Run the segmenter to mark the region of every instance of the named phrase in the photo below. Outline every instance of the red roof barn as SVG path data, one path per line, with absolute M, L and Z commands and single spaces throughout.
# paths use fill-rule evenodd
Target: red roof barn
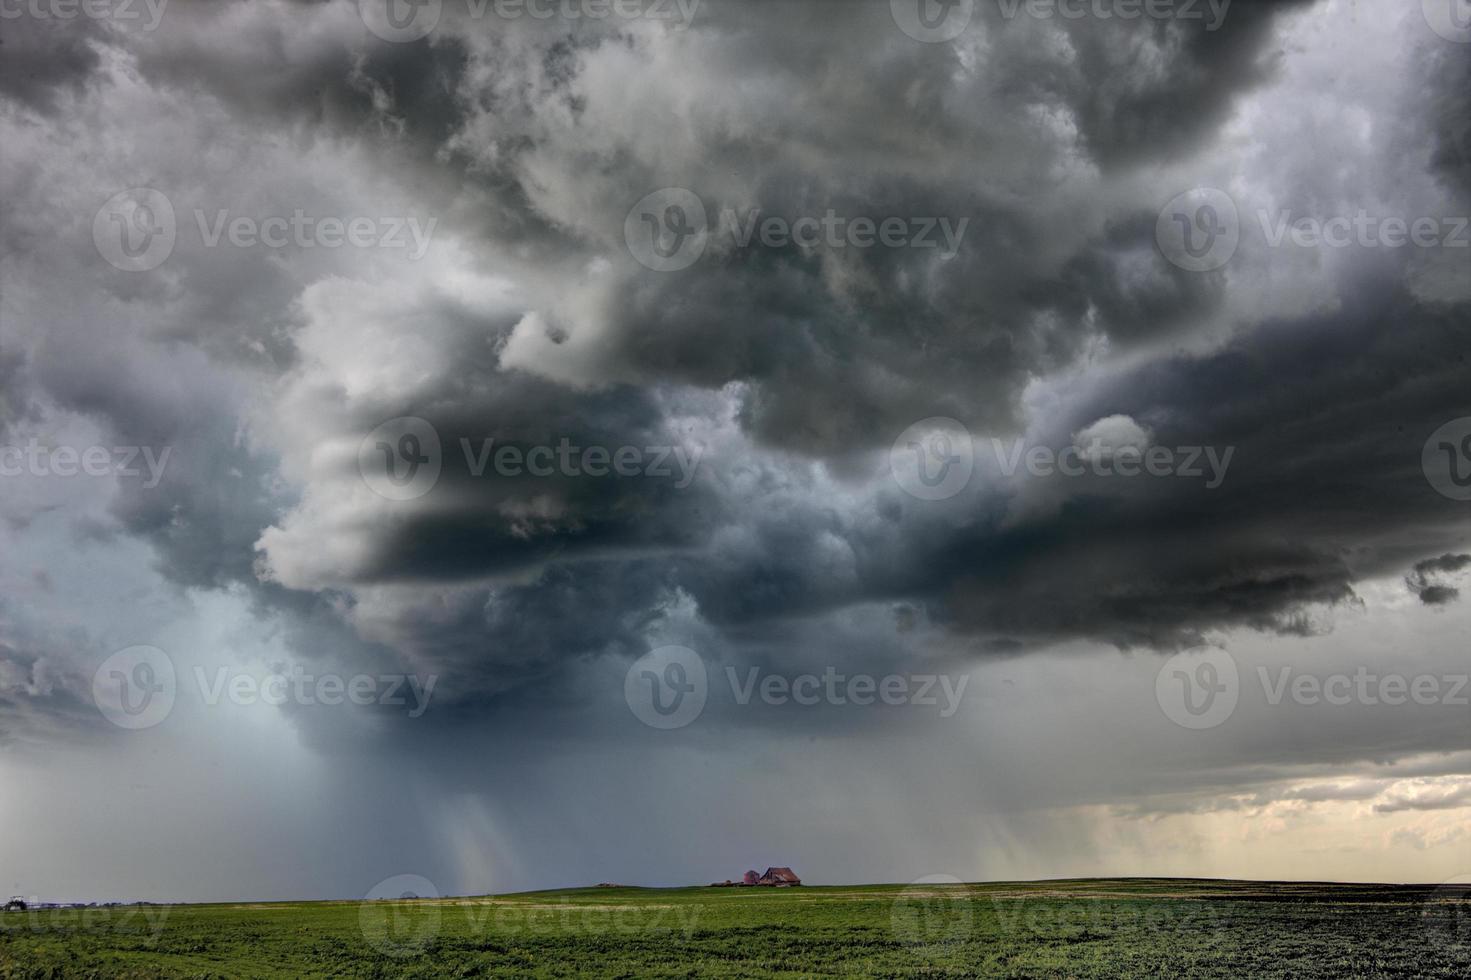
M 758 879 L 757 884 L 767 886 L 786 887 L 802 885 L 800 879 L 789 867 L 771 867 Z
M 755 885 L 759 883 L 761 877 L 753 870 L 748 870 L 743 877 L 743 884 L 748 885 Z

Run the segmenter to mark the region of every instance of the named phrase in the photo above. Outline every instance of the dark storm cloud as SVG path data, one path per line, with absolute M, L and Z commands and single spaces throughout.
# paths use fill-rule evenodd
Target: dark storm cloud
M 173 357 L 146 356 L 120 341 L 98 336 L 90 345 L 48 344 L 34 365 L 36 378 L 59 409 L 89 417 L 103 426 L 104 445 L 138 447 L 136 472 L 118 475 L 112 511 L 122 530 L 150 541 L 158 550 L 160 572 L 181 585 L 211 588 L 252 579 L 252 546 L 278 505 L 267 487 L 271 460 L 259 458 L 241 438 L 232 387 L 200 353 L 182 350 Z M 53 325 L 53 341 L 67 334 L 67 327 Z M 154 460 L 156 473 L 144 464 L 149 457 Z
M 743 7 L 715 4 L 708 13 L 710 57 L 768 77 L 793 101 L 769 107 L 758 128 L 736 122 L 752 106 L 741 91 L 702 90 L 703 104 L 673 106 L 700 140 L 697 152 L 675 143 L 655 158 L 638 144 L 659 130 L 612 140 L 597 157 L 571 142 L 608 139 L 598 128 L 547 126 L 552 108 L 601 128 L 623 110 L 576 73 L 556 87 L 528 123 L 489 109 L 485 122 L 530 129 L 525 147 L 499 137 L 492 160 L 522 185 L 537 208 L 585 236 L 620 228 L 626 208 L 655 186 L 678 185 L 699 194 L 712 225 L 726 209 L 792 219 L 810 211 L 873 216 L 944 216 L 969 222 L 958 254 L 942 260 L 934 250 L 891 248 L 806 251 L 793 247 L 718 252 L 677 276 L 633 270 L 595 328 L 552 321 L 552 326 L 599 351 L 601 377 L 674 379 L 697 385 L 746 384 L 741 420 L 763 443 L 831 457 L 883 443 L 889 432 L 925 415 L 946 414 L 983 430 L 1014 428 L 1016 399 L 1029 378 L 1072 362 L 1086 345 L 1105 337 L 1122 343 L 1160 337 L 1208 307 L 1221 283 L 1167 266 L 1151 247 L 1153 213 L 1122 214 L 1097 222 L 1096 207 L 1063 177 L 1039 181 L 1036 175 L 1077 159 L 1103 168 L 1144 156 L 1157 165 L 1189 150 L 1238 96 L 1263 80 L 1279 6 L 1245 7 L 1231 28 L 1214 33 L 1180 21 L 1154 25 L 991 18 L 973 28 L 989 44 L 984 55 L 964 62 L 961 45 L 898 44 L 885 5 L 848 6 L 842 24 L 828 23 L 833 5 Z M 512 347 L 546 355 L 540 369 L 559 374 L 559 352 L 527 330 Z M 1090 55 L 1061 64 L 1052 43 L 1060 32 Z M 1085 128 L 1082 139 L 1036 124 L 1054 113 Z M 572 63 L 585 69 L 611 59 L 595 49 Z M 576 182 L 598 186 L 603 201 L 589 201 Z M 601 161 L 614 153 L 623 166 L 611 174 Z M 813 100 L 813 90 L 831 93 L 833 105 Z M 1150 71 L 1130 71 L 1132 63 L 1148 58 Z
M 95 731 L 105 726 L 91 699 L 90 683 L 76 669 L 67 649 L 82 638 L 37 630 L 24 622 L 8 599 L 0 599 L 0 747 L 26 742 L 69 738 L 79 731 Z
M 1168 266 L 1150 247 L 1149 215 L 1129 214 L 1091 232 L 1084 202 L 1049 210 L 1036 174 L 1079 153 L 1108 169 L 1136 159 L 1171 160 L 1205 139 L 1235 98 L 1267 78 L 1282 5 L 1237 5 L 1218 31 L 1190 21 L 1004 20 L 987 4 L 966 40 L 986 39 L 987 58 L 961 69 L 961 46 L 917 44 L 897 32 L 886 4 L 708 5 L 686 35 L 663 39 L 674 59 L 661 66 L 651 58 L 657 38 L 605 24 L 470 19 L 450 4 L 441 28 L 423 42 L 390 45 L 367 34 L 348 4 L 310 4 L 294 21 L 280 5 L 257 15 L 239 5 L 175 10 L 160 30 L 132 43 L 141 72 L 155 84 L 207 91 L 259 126 L 363 139 L 368 144 L 403 148 L 430 187 L 452 175 L 480 193 L 474 211 L 457 215 L 505 260 L 565 263 L 599 239 L 618 238 L 626 209 L 652 187 L 677 183 L 701 194 L 713 220 L 727 207 L 789 217 L 827 208 L 854 215 L 962 218 L 970 222 L 958 256 L 940 262 L 933 251 L 885 249 L 808 256 L 795 247 L 716 257 L 676 278 L 623 269 L 594 326 L 554 307 L 518 337 L 512 354 L 534 360 L 550 336 L 570 335 L 569 351 L 594 331 L 597 368 L 537 365 L 555 377 L 746 386 L 741 419 L 767 444 L 835 457 L 880 443 L 890 426 L 940 412 L 984 429 L 1015 427 L 1015 400 L 1029 378 L 1067 364 L 1100 335 L 1131 343 L 1183 329 L 1220 286 Z M 766 77 L 795 100 L 784 112 L 757 94 L 702 85 L 692 105 L 677 105 L 678 74 L 703 67 Z M 698 144 L 645 120 L 623 135 L 622 82 L 669 107 Z M 1073 118 L 1082 129 L 1081 141 L 1036 125 L 1048 113 Z M 1059 34 L 1083 54 L 1064 64 L 1055 53 Z M 627 74 L 641 69 L 672 74 L 664 87 Z M 1144 257 L 1145 275 L 1115 258 L 1130 250 Z M 744 120 L 757 110 L 770 113 L 756 130 Z
M 642 21 L 475 18 L 452 0 L 429 38 L 396 45 L 373 36 L 350 0 L 171 3 L 159 26 L 0 24 L 0 443 L 135 445 L 171 451 L 162 479 L 20 477 L 0 490 L 0 762 L 27 792 L 0 795 L 0 817 L 37 828 L 0 861 L 40 889 L 199 898 L 361 895 L 374 878 L 416 869 L 448 892 L 646 875 L 701 881 L 776 845 L 827 879 L 907 880 L 920 873 L 1198 872 L 1202 853 L 1223 870 L 1252 848 L 1294 854 L 1246 870 L 1405 878 L 1464 853 L 1465 706 L 1268 703 L 1257 672 L 1464 674 L 1464 646 L 1465 504 L 1437 493 L 1420 466 L 1428 435 L 1464 414 L 1471 294 L 1454 250 L 1268 249 L 1255 233 L 1258 206 L 1311 214 L 1465 214 L 1467 50 L 1430 32 L 1416 5 L 1233 2 L 1222 24 L 1003 15 L 987 0 L 953 43 L 921 44 L 900 30 L 888 2 L 702 2 L 687 28 Z M 965 221 L 956 249 L 738 246 L 724 232 L 683 272 L 646 270 L 625 241 L 625 219 L 644 194 L 670 186 L 693 190 L 710 220 L 839 215 Z M 1006 474 L 989 440 L 1062 448 L 1101 430 L 1156 445 L 1233 451 L 1221 480 Z M 439 224 L 421 261 L 382 249 L 207 246 L 195 220 L 229 215 L 412 216 Z M 285 668 L 437 680 L 422 718 L 391 706 L 207 704 L 195 668 L 257 675 Z M 888 705 L 738 703 L 726 678 L 836 672 L 972 679 L 954 716 Z M 700 454 L 692 479 L 472 473 L 464 453 L 558 445 L 681 448 Z M 152 643 L 173 657 L 180 686 L 172 715 L 148 732 L 120 733 L 89 704 L 92 673 L 108 652 Z M 1155 240 L 1160 207 L 1183 189 L 1225 188 L 1239 205 L 1243 241 L 1224 268 L 1192 274 L 1168 262 Z M 1158 698 L 1159 653 L 1203 643 L 1234 656 L 1243 686 L 1235 714 L 1214 730 L 1183 733 Z M 978 457 L 969 487 L 946 501 L 917 500 L 894 481 L 887 450 L 911 423 L 941 414 L 968 425 Z M 678 733 L 647 728 L 622 697 L 633 658 L 670 643 L 697 650 L 711 677 L 704 715 Z M 173 253 L 148 274 L 115 268 L 92 229 L 104 200 L 140 184 L 167 195 L 180 223 Z M 433 424 L 444 458 L 437 485 L 412 500 L 380 495 L 358 465 L 375 426 L 409 414 Z M 1286 818 L 1283 835 L 1219 844 L 1212 812 Z M 196 829 L 242 822 L 256 829 L 226 849 Z M 873 842 L 895 825 L 911 829 L 893 849 Z M 263 861 L 285 839 L 302 860 Z
M 107 282 L 117 299 L 158 308 L 144 333 L 157 362 L 57 325 L 33 368 L 51 398 L 132 442 L 174 447 L 173 468 L 153 493 L 124 483 L 114 509 L 124 528 L 154 544 L 172 581 L 212 587 L 245 582 L 263 603 L 330 595 L 368 651 L 446 667 L 469 699 L 547 678 L 549 660 L 634 653 L 681 595 L 745 657 L 848 642 L 836 619 L 853 606 L 905 602 L 983 653 L 1085 636 L 1127 646 L 1177 647 L 1230 626 L 1309 634 L 1318 608 L 1354 602 L 1354 582 L 1454 546 L 1459 510 L 1427 486 L 1417 460 L 1425 434 L 1455 416 L 1466 376 L 1465 306 L 1433 306 L 1407 293 L 1392 262 L 1341 285 L 1338 310 L 1235 324 L 1236 340 L 1201 353 L 1203 322 L 1231 315 L 1232 273 L 1187 274 L 1153 247 L 1156 202 L 1136 186 L 1212 144 L 1236 104 L 1279 70 L 1282 25 L 1311 4 L 1234 4 L 1221 31 L 1183 23 L 981 19 L 957 45 L 920 45 L 896 30 L 887 5 L 708 5 L 688 31 L 448 19 L 428 41 L 390 45 L 366 33 L 351 4 L 180 6 L 149 36 L 110 35 L 149 87 L 202 111 L 201 144 L 225 129 L 242 147 L 327 145 L 436 204 L 473 266 L 515 286 L 493 311 L 372 271 L 179 248 L 168 277 Z M 1026 390 L 1100 353 L 1143 358 L 1144 365 L 1083 385 L 1046 437 L 1057 443 L 1100 418 L 1125 413 L 1152 430 L 1157 444 L 1235 447 L 1229 478 L 1213 491 L 1187 481 L 1082 479 L 1057 489 L 995 481 L 946 506 L 861 488 L 875 457 L 909 423 L 937 414 L 960 418 L 980 441 L 1024 429 Z M 915 249 L 714 248 L 692 268 L 670 275 L 637 267 L 623 246 L 623 219 L 641 195 L 664 185 L 692 188 L 715 221 L 723 209 L 967 219 L 955 256 Z M 565 438 L 586 446 L 703 445 L 700 477 L 684 489 L 657 480 L 477 479 L 465 471 L 460 439 L 524 447 Z M 396 505 L 367 495 L 351 454 L 378 422 L 408 414 L 430 420 L 445 446 L 446 473 L 428 498 Z M 1416 133 L 1444 170 L 1460 145 L 1444 114 Z M 222 185 L 200 201 L 232 203 L 233 182 L 207 169 L 177 179 Z M 307 178 L 272 204 L 331 201 Z M 244 423 L 256 386 L 284 409 Z M 434 355 L 405 368 L 398 342 L 416 339 Z M 903 637 L 874 641 L 884 657 L 913 654 Z M 239 348 L 257 352 L 245 377 L 235 373 Z M 362 378 L 403 370 L 401 388 Z M 1282 165 L 1318 173 L 1311 154 Z
M 1464 199 L 1471 198 L 1471 58 L 1461 45 L 1450 44 L 1431 48 L 1426 54 L 1424 65 L 1425 83 L 1435 124 L 1436 149 L 1432 161 L 1433 166 L 1450 182 L 1459 187 Z
M 243 119 L 268 126 L 290 128 L 305 141 L 332 135 L 361 137 L 371 142 L 405 142 L 427 153 L 444 142 L 459 125 L 458 90 L 468 63 L 464 44 L 447 33 L 431 44 L 392 44 L 368 35 L 351 4 L 312 2 L 266 4 L 264 11 L 250 11 L 250 4 L 176 4 L 161 29 L 133 43 L 140 70 L 151 83 L 188 89 L 197 86 L 230 106 Z
M 461 359 L 462 396 L 437 412 L 437 405 L 383 408 L 384 416 L 421 415 L 435 424 L 444 452 L 444 469 L 431 497 L 432 506 L 416 512 L 406 506 L 392 526 L 375 531 L 375 549 L 354 572 L 353 582 L 456 581 L 524 568 L 568 554 L 692 548 L 699 543 L 701 525 L 712 518 L 720 504 L 698 485 L 683 485 L 697 477 L 699 446 L 685 448 L 681 434 L 669 425 L 648 393 L 628 388 L 572 395 L 542 380 L 496 372 L 492 361 L 483 372 Z M 582 474 L 581 461 L 588 447 L 598 447 L 610 458 L 621 449 L 636 450 L 652 469 L 662 456 L 655 475 Z M 498 472 L 497 453 L 515 452 L 521 460 L 538 450 L 556 454 L 564 445 L 574 468 L 547 476 L 535 475 L 519 464 Z M 344 479 L 360 481 L 355 459 Z M 364 436 L 373 426 L 365 420 Z
M 32 415 L 33 409 L 29 402 L 25 384 L 24 357 L 21 352 L 0 349 L 0 437 L 4 437 L 15 423 Z
M 990 540 L 954 545 L 939 580 L 960 582 L 953 596 L 956 617 L 978 628 L 998 624 L 1022 632 L 1041 624 L 1105 636 L 1116 642 L 1162 644 L 1185 641 L 1202 627 L 1237 625 L 1297 632 L 1310 627 L 1300 614 L 1310 606 L 1351 600 L 1354 578 L 1390 572 L 1430 550 L 1461 538 L 1459 507 L 1431 490 L 1420 467 L 1420 448 L 1428 434 L 1458 414 L 1471 345 L 1461 328 L 1471 311 L 1422 306 L 1385 281 L 1354 291 L 1344 314 L 1268 324 L 1208 357 L 1174 359 L 1134 372 L 1078 407 L 1076 423 L 1120 412 L 1154 428 L 1156 445 L 1235 447 L 1229 476 L 1216 491 L 1174 480 L 1082 486 L 1054 517 Z
M 1460 594 L 1459 589 L 1437 580 L 1442 576 L 1456 573 L 1471 565 L 1471 555 L 1457 555 L 1448 554 L 1416 563 L 1406 578 L 1406 584 L 1426 605 L 1443 605 L 1455 600 Z
M 0 95 L 42 115 L 57 112 L 62 98 L 81 98 L 101 64 L 99 49 L 106 35 L 106 29 L 96 21 L 79 18 L 71 20 L 22 16 L 0 18 Z
M 982 1 L 973 6 L 973 20 L 957 44 L 909 47 L 915 65 L 927 60 L 934 68 L 907 77 L 921 79 L 940 114 L 932 122 L 956 124 L 956 134 L 964 128 L 965 104 L 946 104 L 947 89 L 964 88 L 963 53 L 967 41 L 983 38 L 989 46 L 1015 48 L 1015 54 L 988 49 L 986 57 L 1006 59 L 1011 78 L 1001 92 L 1012 100 L 1065 107 L 1078 122 L 1083 149 L 1105 168 L 1185 154 L 1213 135 L 1238 96 L 1270 78 L 1283 53 L 1274 31 L 1283 19 L 1312 7 L 1318 0 L 1234 0 L 1216 25 L 1210 18 L 1171 17 L 1156 19 L 1055 15 L 1041 18 L 1008 15 L 1008 4 Z M 793 47 L 811 48 L 813 35 L 829 35 L 846 45 L 860 38 L 876 43 L 887 26 L 885 5 L 830 2 L 787 6 L 782 17 L 791 28 L 772 40 L 766 57 L 788 69 L 795 61 Z M 715 2 L 701 9 L 723 27 L 768 30 L 776 4 L 740 5 Z M 1074 56 L 1063 59 L 1039 40 L 1054 40 L 1063 35 Z M 814 66 L 813 77 L 830 66 Z
M 1310 609 L 1353 601 L 1356 578 L 1393 572 L 1427 551 L 1461 538 L 1459 507 L 1433 491 L 1419 465 L 1422 440 L 1460 410 L 1470 343 L 1461 329 L 1471 310 L 1421 304 L 1385 280 L 1344 286 L 1349 300 L 1343 313 L 1266 324 L 1210 355 L 1171 358 L 1123 375 L 1077 404 L 1054 438 L 1055 447 L 1094 419 L 1123 412 L 1154 429 L 1155 445 L 1209 447 L 1234 453 L 1222 486 L 1207 490 L 1199 480 L 1091 477 L 1067 481 L 1060 505 L 1025 520 L 1008 519 L 1006 500 L 987 494 L 973 503 L 959 528 L 935 513 L 932 505 L 893 493 L 890 508 L 868 516 L 762 510 L 748 518 L 761 543 L 748 558 L 686 562 L 682 581 L 713 620 L 728 623 L 822 611 L 857 600 L 903 597 L 928 603 L 935 617 L 967 632 L 1037 639 L 1087 635 L 1119 644 L 1169 647 L 1199 642 L 1202 630 L 1238 626 L 1296 634 L 1318 629 Z M 811 558 L 815 542 L 833 534 L 851 546 L 858 566 L 850 580 L 836 579 Z

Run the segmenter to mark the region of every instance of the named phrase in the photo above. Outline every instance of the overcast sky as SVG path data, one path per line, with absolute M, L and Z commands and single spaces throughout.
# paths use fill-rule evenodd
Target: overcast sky
M 421 874 L 446 894 L 588 883 L 687 884 L 788 864 L 811 883 L 1135 874 L 1439 882 L 1471 871 L 1471 296 L 1471 9 L 1464 0 L 1088 3 L 489 0 L 239 2 L 3 0 L 0 25 L 0 893 L 94 900 L 359 897 L 393 874 Z

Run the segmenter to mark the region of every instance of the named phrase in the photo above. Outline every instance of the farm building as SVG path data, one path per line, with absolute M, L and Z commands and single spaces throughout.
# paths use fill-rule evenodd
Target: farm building
M 788 867 L 770 867 L 763 873 L 759 873 L 754 870 L 748 870 L 740 882 L 732 882 L 728 880 L 722 883 L 714 883 L 714 886 L 721 887 L 735 885 L 746 886 L 788 887 L 801 885 L 801 879 Z
M 789 867 L 771 867 L 757 880 L 756 884 L 764 886 L 785 887 L 798 886 L 802 884 L 800 879 Z

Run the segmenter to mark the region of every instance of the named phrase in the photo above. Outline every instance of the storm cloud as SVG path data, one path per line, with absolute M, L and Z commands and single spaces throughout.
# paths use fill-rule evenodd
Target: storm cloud
M 447 1 L 427 34 L 390 41 L 356 2 L 169 3 L 158 22 L 15 17 L 0 21 L 0 275 L 0 438 L 21 463 L 1 479 L 0 747 L 108 742 L 91 702 L 91 673 L 112 651 L 168 633 L 242 663 L 436 675 L 435 708 L 410 727 L 390 712 L 280 712 L 302 744 L 343 771 L 372 752 L 385 782 L 405 764 L 446 786 L 474 783 L 458 761 L 421 761 L 447 745 L 520 738 L 528 758 L 566 758 L 569 773 L 631 771 L 649 733 L 629 730 L 623 672 L 650 649 L 677 643 L 698 650 L 715 678 L 731 670 L 1018 673 L 1023 688 L 1061 662 L 1117 665 L 1120 679 L 1182 651 L 1248 647 L 1263 664 L 1387 617 L 1408 635 L 1402 598 L 1445 645 L 1468 561 L 1467 503 L 1434 474 L 1436 434 L 1466 414 L 1471 308 L 1466 236 L 1470 47 L 1440 35 L 1418 9 L 1387 11 L 1339 0 L 1230 4 L 1222 20 L 1038 16 L 977 0 L 953 39 L 917 41 L 894 3 L 701 1 L 683 18 L 512 18 Z M 1139 735 L 1155 773 L 1069 770 L 1057 796 L 1030 782 L 1022 762 L 996 762 L 995 777 L 1024 806 L 1114 806 L 1139 815 L 1358 803 L 1395 817 L 1465 808 L 1465 786 L 1328 782 L 1335 766 L 1424 765 L 1431 780 L 1462 776 L 1471 734 L 1446 711 L 1395 723 L 1370 710 L 1266 746 L 1243 735 L 1213 742 L 1193 784 L 1164 783 L 1192 766 Z M 906 716 L 739 711 L 716 699 L 703 723 L 770 747 L 787 734 L 924 740 L 927 729 Z M 1231 202 L 1234 255 L 1201 269 L 1163 247 L 1172 199 L 1201 187 Z M 1359 216 L 1435 221 L 1435 247 L 1305 247 L 1280 228 Z M 902 468 L 925 463 L 939 419 L 970 475 L 950 493 L 916 492 Z M 171 211 L 168 255 L 148 269 L 104 239 L 161 218 Z M 56 447 L 103 447 L 113 467 L 95 479 L 56 479 Z M 546 809 L 498 800 L 508 836 L 532 833 Z M 1344 670 L 1381 661 L 1390 645 L 1351 641 L 1338 656 Z M 150 210 L 107 213 L 116 194 L 151 188 Z M 572 791 L 543 776 L 547 811 Z M 699 253 L 670 269 L 667 244 Z M 519 778 L 501 758 L 487 782 Z M 687 744 L 718 757 L 710 733 Z

